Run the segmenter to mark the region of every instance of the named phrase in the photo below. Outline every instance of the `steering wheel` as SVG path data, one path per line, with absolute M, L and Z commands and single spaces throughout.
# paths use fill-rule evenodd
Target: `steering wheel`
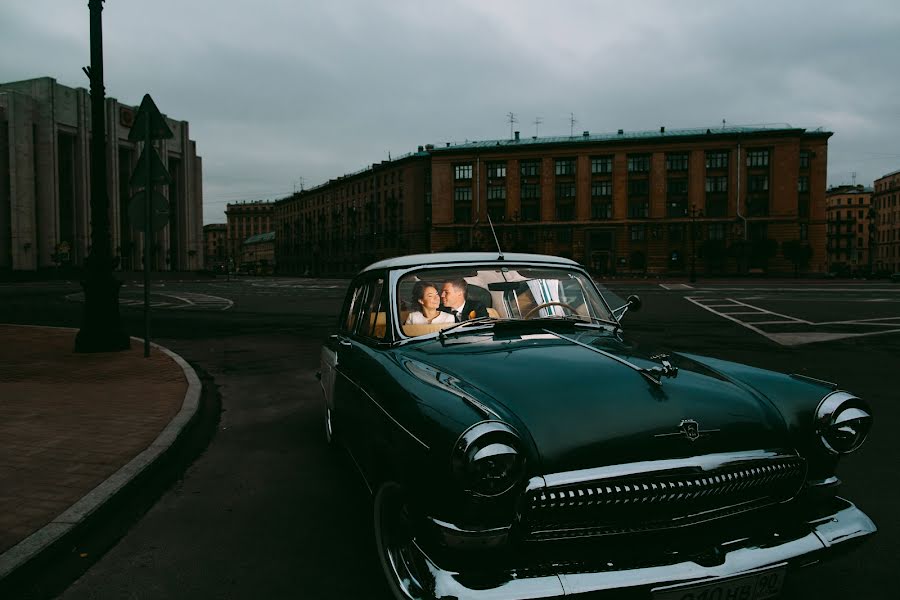
M 541 309 L 552 306 L 560 306 L 574 314 L 578 315 L 579 314 L 577 310 L 569 304 L 559 301 L 550 301 L 538 305 L 529 310 L 524 316 L 523 314 L 523 319 L 528 319 L 530 318 Z

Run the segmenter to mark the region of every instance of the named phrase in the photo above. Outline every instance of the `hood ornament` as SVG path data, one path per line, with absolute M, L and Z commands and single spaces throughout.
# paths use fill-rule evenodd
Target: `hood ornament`
M 699 423 L 695 420 L 691 419 L 683 419 L 679 424 L 677 432 L 657 434 L 653 437 L 661 437 L 682 436 L 686 437 L 688 441 L 693 442 L 712 433 L 721 431 L 718 429 L 710 429 L 704 430 L 700 429 Z

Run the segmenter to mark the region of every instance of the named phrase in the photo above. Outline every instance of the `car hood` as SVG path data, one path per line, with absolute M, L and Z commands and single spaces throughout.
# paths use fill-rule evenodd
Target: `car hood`
M 540 465 L 532 465 L 532 472 L 552 473 L 636 461 L 683 457 L 719 452 L 790 447 L 785 421 L 774 405 L 756 391 L 717 372 L 693 358 L 670 353 L 668 360 L 679 369 L 675 377 L 662 377 L 659 384 L 653 383 L 620 359 L 646 369 L 662 365 L 657 355 L 632 348 L 606 330 L 579 330 L 554 333 L 548 330 L 506 334 L 475 332 L 408 345 L 400 352 L 466 383 L 467 391 L 518 429 L 523 436 L 529 436 Z M 700 436 L 692 440 L 682 429 L 682 421 L 696 421 Z

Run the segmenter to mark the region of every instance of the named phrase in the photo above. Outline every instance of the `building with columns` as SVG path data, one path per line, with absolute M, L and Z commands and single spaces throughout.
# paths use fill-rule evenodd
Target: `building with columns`
M 62 86 L 49 76 L 25 81 L 0 84 L 0 270 L 31 271 L 62 266 L 82 267 L 90 246 L 90 148 L 91 122 L 90 95 L 86 89 Z M 155 234 L 151 250 L 153 270 L 198 270 L 203 268 L 204 254 L 202 227 L 202 161 L 196 152 L 196 143 L 190 139 L 188 122 L 166 118 L 174 138 L 155 142 L 158 153 L 173 179 L 171 184 L 154 188 L 168 200 L 170 219 L 165 228 Z M 128 218 L 128 206 L 133 193 L 129 181 L 144 144 L 128 142 L 128 136 L 137 110 L 135 106 L 120 103 L 114 98 L 106 98 L 107 164 L 111 247 L 121 270 L 138 270 L 142 268 L 143 234 L 134 230 Z

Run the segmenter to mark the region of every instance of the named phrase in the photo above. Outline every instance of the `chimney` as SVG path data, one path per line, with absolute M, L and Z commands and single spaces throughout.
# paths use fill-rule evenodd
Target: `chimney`
M 514 131 L 515 141 L 519 141 L 520 137 L 520 132 L 518 131 Z
M 425 144 L 427 145 L 425 147 L 426 151 L 430 151 L 434 149 L 434 145 L 432 144 Z
M 450 147 L 450 142 L 446 142 L 446 147 Z
M 619 129 L 617 133 L 618 135 L 622 135 L 624 134 L 624 130 L 623 129 Z
M 665 128 L 666 127 L 662 126 L 660 128 L 660 133 L 663 134 L 665 133 Z
M 424 151 L 424 147 L 421 145 L 419 145 L 417 151 L 420 153 Z

